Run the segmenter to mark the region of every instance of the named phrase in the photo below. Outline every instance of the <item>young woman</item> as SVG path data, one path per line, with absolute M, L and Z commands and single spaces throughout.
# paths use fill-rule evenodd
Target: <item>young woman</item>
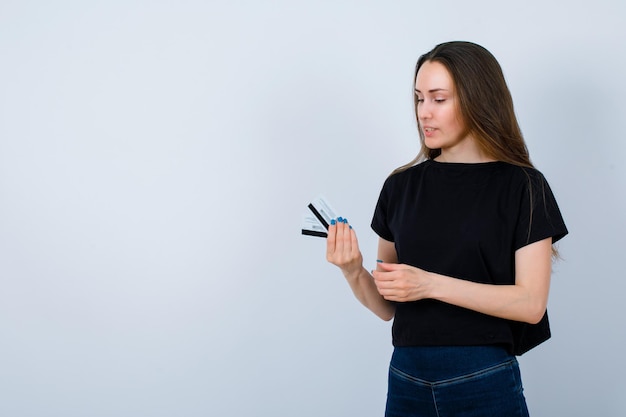
M 439 45 L 418 59 L 415 74 L 415 110 L 422 147 L 417 157 L 410 163 L 394 171 L 385 181 L 372 219 L 372 228 L 379 236 L 377 269 L 371 273 L 365 269 L 355 232 L 344 218 L 331 223 L 327 240 L 327 260 L 341 269 L 357 299 L 383 320 L 394 319 L 392 334 L 394 350 L 390 364 L 386 416 L 528 416 L 516 357 L 549 337 L 546 309 L 550 282 L 552 260 L 556 253 L 553 244 L 568 233 L 551 190 L 543 175 L 533 167 L 514 113 L 513 103 L 501 69 L 495 58 L 484 47 L 468 42 L 450 42 Z

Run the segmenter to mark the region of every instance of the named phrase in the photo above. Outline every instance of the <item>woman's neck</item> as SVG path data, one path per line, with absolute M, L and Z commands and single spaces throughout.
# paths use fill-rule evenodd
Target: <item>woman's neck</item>
M 435 161 L 445 163 L 477 163 L 494 162 L 496 159 L 488 155 L 480 149 L 476 147 L 467 147 L 463 149 L 441 149 L 441 154 L 435 158 Z

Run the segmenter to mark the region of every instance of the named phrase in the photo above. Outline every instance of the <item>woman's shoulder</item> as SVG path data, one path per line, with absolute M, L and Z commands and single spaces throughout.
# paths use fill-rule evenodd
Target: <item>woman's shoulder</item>
M 423 161 L 411 166 L 403 166 L 394 170 L 384 179 L 381 191 L 382 195 L 392 195 L 398 192 L 401 192 L 421 177 L 427 161 Z
M 508 163 L 502 163 L 502 166 L 505 171 L 508 172 L 512 180 L 520 181 L 520 182 L 533 184 L 545 182 L 545 178 L 542 172 L 538 169 L 534 167 L 521 166 Z
M 389 175 L 387 179 L 401 180 L 413 177 L 417 175 L 421 175 L 427 168 L 431 164 L 431 160 L 424 160 L 413 165 L 407 166 L 403 166 L 395 170 Z

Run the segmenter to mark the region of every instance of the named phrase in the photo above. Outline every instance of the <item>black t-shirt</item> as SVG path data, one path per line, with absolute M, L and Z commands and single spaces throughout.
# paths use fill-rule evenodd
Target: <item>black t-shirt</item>
M 462 163 L 442 163 L 432 160 L 428 160 L 390 177 L 385 181 L 376 207 L 371 226 L 381 238 L 394 242 L 399 262 L 444 275 L 476 282 L 494 284 L 515 284 L 515 251 L 524 246 L 549 237 L 556 242 L 568 233 L 550 186 L 539 171 L 502 162 L 468 164 Z M 393 327 L 393 346 L 425 346 L 502 344 L 512 349 L 513 341 L 510 321 L 498 318 L 435 300 L 428 299 L 397 304 Z

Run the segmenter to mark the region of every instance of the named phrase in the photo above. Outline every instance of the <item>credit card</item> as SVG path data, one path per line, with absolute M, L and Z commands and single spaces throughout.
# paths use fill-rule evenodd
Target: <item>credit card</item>
M 308 211 L 303 215 L 302 230 L 302 234 L 305 235 L 321 237 L 327 237 L 327 231 L 330 224 L 331 220 L 337 218 L 336 212 L 323 196 L 317 196 L 308 206 Z

